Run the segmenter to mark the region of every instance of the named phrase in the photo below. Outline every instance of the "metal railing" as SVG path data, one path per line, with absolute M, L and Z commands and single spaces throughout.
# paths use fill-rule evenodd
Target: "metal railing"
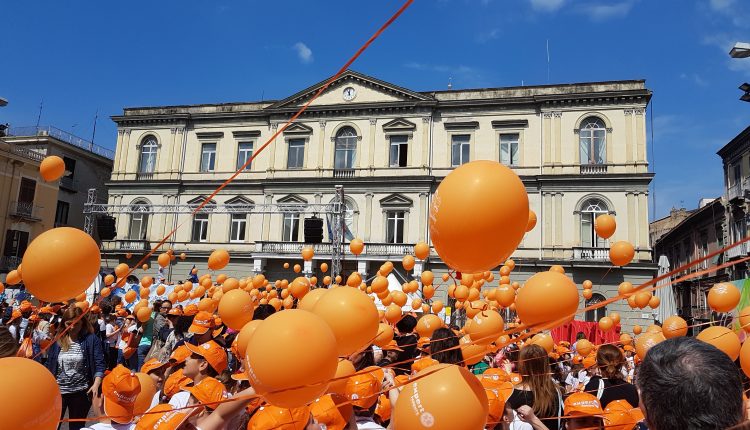
M 142 251 L 151 249 L 150 243 L 145 240 L 131 240 L 127 239 L 125 240 L 116 240 L 102 241 L 102 249 L 109 250 L 127 250 Z
M 726 191 L 727 196 L 727 200 L 731 200 L 743 197 L 746 190 L 750 189 L 750 185 L 749 180 L 750 178 L 744 178 L 743 180 L 728 187 Z
M 25 127 L 12 127 L 8 129 L 8 136 L 16 136 L 20 137 L 33 136 L 51 136 L 61 141 L 65 142 L 103 157 L 113 160 L 115 153 L 114 151 L 95 144 L 94 143 L 52 126 L 27 126 Z
M 16 269 L 21 263 L 23 257 L 15 256 L 2 256 L 0 259 L 0 270 L 9 270 Z
M 337 168 L 333 170 L 333 177 L 336 178 L 353 178 L 356 176 L 355 173 L 355 169 L 343 169 Z
M 580 174 L 592 175 L 597 174 L 606 174 L 608 166 L 605 164 L 581 164 L 580 167 Z
M 45 153 L 32 149 L 14 144 L 10 144 L 11 152 L 22 156 L 31 160 L 40 162 L 44 159 L 46 155 L 46 150 Z
M 603 261 L 609 261 L 609 252 L 608 248 L 577 247 L 573 247 L 574 255 L 574 259 L 580 260 Z
M 137 172 L 136 175 L 136 179 L 139 180 L 151 180 L 155 177 L 153 172 Z
M 281 242 L 259 241 L 255 243 L 255 252 L 261 253 L 282 254 L 299 254 L 303 247 L 312 246 L 316 254 L 331 254 L 331 243 L 307 244 L 300 242 Z M 362 255 L 395 256 L 400 256 L 413 253 L 414 244 L 369 243 L 365 245 Z M 345 255 L 352 255 L 347 243 L 343 246 Z
M 12 201 L 10 207 L 10 216 L 20 217 L 28 219 L 33 219 L 40 220 L 41 216 L 40 215 L 43 209 L 43 207 L 35 205 L 31 202 L 22 202 Z
M 738 245 L 731 248 L 726 251 L 726 255 L 727 259 L 732 259 L 736 258 L 743 257 L 748 254 L 748 243 L 742 243 Z
M 78 191 L 79 186 L 78 181 L 68 176 L 62 176 L 60 182 L 60 187 L 73 191 Z

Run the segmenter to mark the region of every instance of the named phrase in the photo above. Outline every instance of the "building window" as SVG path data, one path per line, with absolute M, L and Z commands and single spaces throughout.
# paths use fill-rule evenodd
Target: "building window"
M 29 205 L 33 204 L 35 197 L 36 181 L 22 176 L 19 188 L 18 199 L 17 198 L 18 203 L 24 203 Z
M 246 214 L 231 214 L 230 238 L 230 242 L 245 242 L 245 235 L 247 220 Z
M 724 234 L 722 226 L 716 226 L 716 231 L 715 231 L 717 246 L 718 250 L 724 247 Z
M 515 133 L 516 134 L 500 134 L 500 162 L 505 165 L 511 166 L 515 166 L 519 164 L 519 134 Z
M 406 167 L 408 158 L 408 136 L 404 135 L 394 135 L 390 137 L 390 167 Z
M 68 157 L 63 157 L 63 159 L 65 167 L 65 176 L 71 178 L 71 179 L 74 177 L 76 164 L 76 160 Z
M 606 306 L 595 309 L 586 311 L 585 316 L 585 322 L 597 322 L 607 314 Z M 594 293 L 590 299 L 586 301 L 585 306 L 587 307 L 605 301 L 605 297 L 598 293 Z
M 295 242 L 299 240 L 299 233 L 300 217 L 298 213 L 293 213 L 289 212 L 283 214 L 283 222 L 282 237 L 282 241 L 289 242 Z
M 140 153 L 139 168 L 138 173 L 153 173 L 155 169 L 158 146 L 157 139 L 153 136 L 147 136 L 141 143 Z
M 202 143 L 201 159 L 200 172 L 213 172 L 215 168 L 216 154 L 216 143 Z
M 470 135 L 452 135 L 451 140 L 451 164 L 454 168 L 470 161 Z
M 148 208 L 147 203 L 141 201 L 133 204 L 131 208 L 133 212 L 131 215 L 130 221 L 128 238 L 131 240 L 145 240 L 147 231 L 148 219 Z
M 594 227 L 596 217 L 602 214 L 606 214 L 609 212 L 605 203 L 599 199 L 589 199 L 582 205 L 581 216 L 581 246 L 584 247 L 602 248 L 607 247 L 607 241 L 596 234 Z
M 209 215 L 204 213 L 194 214 L 192 230 L 192 236 L 191 238 L 193 242 L 207 242 L 208 219 Z
M 6 236 L 3 254 L 6 257 L 16 257 L 19 261 L 15 262 L 14 266 L 20 265 L 20 260 L 23 256 L 27 248 L 29 239 L 29 233 L 22 231 L 10 229 L 6 231 Z
M 606 129 L 605 125 L 601 119 L 594 117 L 589 117 L 584 119 L 579 130 L 580 154 L 581 164 L 604 164 L 606 161 Z
M 386 214 L 387 221 L 386 228 L 386 243 L 404 243 L 405 211 L 388 211 Z
M 57 203 L 55 219 L 55 226 L 63 226 L 68 224 L 69 206 L 69 202 L 58 201 Z
M 237 159 L 236 170 L 240 170 L 245 163 L 252 157 L 253 151 L 253 142 L 238 142 L 238 148 Z M 251 164 L 248 164 L 243 170 L 251 170 Z M 215 146 L 214 151 L 215 153 Z M 210 169 L 213 170 L 213 168 Z
M 356 131 L 351 127 L 343 127 L 337 134 L 335 141 L 334 169 L 353 169 L 356 155 L 357 137 Z
M 304 160 L 305 138 L 295 138 L 288 140 L 288 146 L 287 169 L 299 169 L 303 168 L 304 164 Z

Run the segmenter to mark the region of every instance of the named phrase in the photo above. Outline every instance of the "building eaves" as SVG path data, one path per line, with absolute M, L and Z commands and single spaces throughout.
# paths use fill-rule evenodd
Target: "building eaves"
M 692 222 L 699 216 L 711 210 L 716 210 L 715 206 L 721 206 L 720 215 L 723 216 L 723 204 L 721 198 L 716 198 L 715 200 L 701 208 L 696 209 L 692 211 L 688 216 L 675 226 L 659 238 L 654 245 L 654 249 L 657 244 L 661 243 L 671 235 L 676 234 L 685 226 Z
M 736 150 L 741 149 L 744 144 L 750 146 L 750 126 L 748 126 L 723 147 L 717 151 L 717 155 L 719 155 L 722 159 L 731 158 L 731 154 L 735 152 Z

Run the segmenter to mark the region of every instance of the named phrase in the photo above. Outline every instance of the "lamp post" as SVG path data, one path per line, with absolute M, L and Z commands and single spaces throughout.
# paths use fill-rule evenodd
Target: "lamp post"
M 730 56 L 735 59 L 744 59 L 750 57 L 750 43 L 742 42 L 737 42 L 732 48 L 729 53 Z M 745 93 L 740 97 L 741 101 L 750 102 L 750 84 L 746 82 L 739 86 L 739 89 Z

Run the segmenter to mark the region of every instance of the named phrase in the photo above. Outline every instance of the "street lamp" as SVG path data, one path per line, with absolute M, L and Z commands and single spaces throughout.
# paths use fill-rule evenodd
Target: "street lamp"
M 750 43 L 737 42 L 732 48 L 729 53 L 732 58 L 746 58 L 750 57 Z
M 0 107 L 2 107 L 7 106 L 8 102 L 6 98 L 0 97 Z
M 744 91 L 744 95 L 740 96 L 740 100 L 747 102 L 750 102 L 750 83 L 746 82 L 739 86 L 740 90 Z

